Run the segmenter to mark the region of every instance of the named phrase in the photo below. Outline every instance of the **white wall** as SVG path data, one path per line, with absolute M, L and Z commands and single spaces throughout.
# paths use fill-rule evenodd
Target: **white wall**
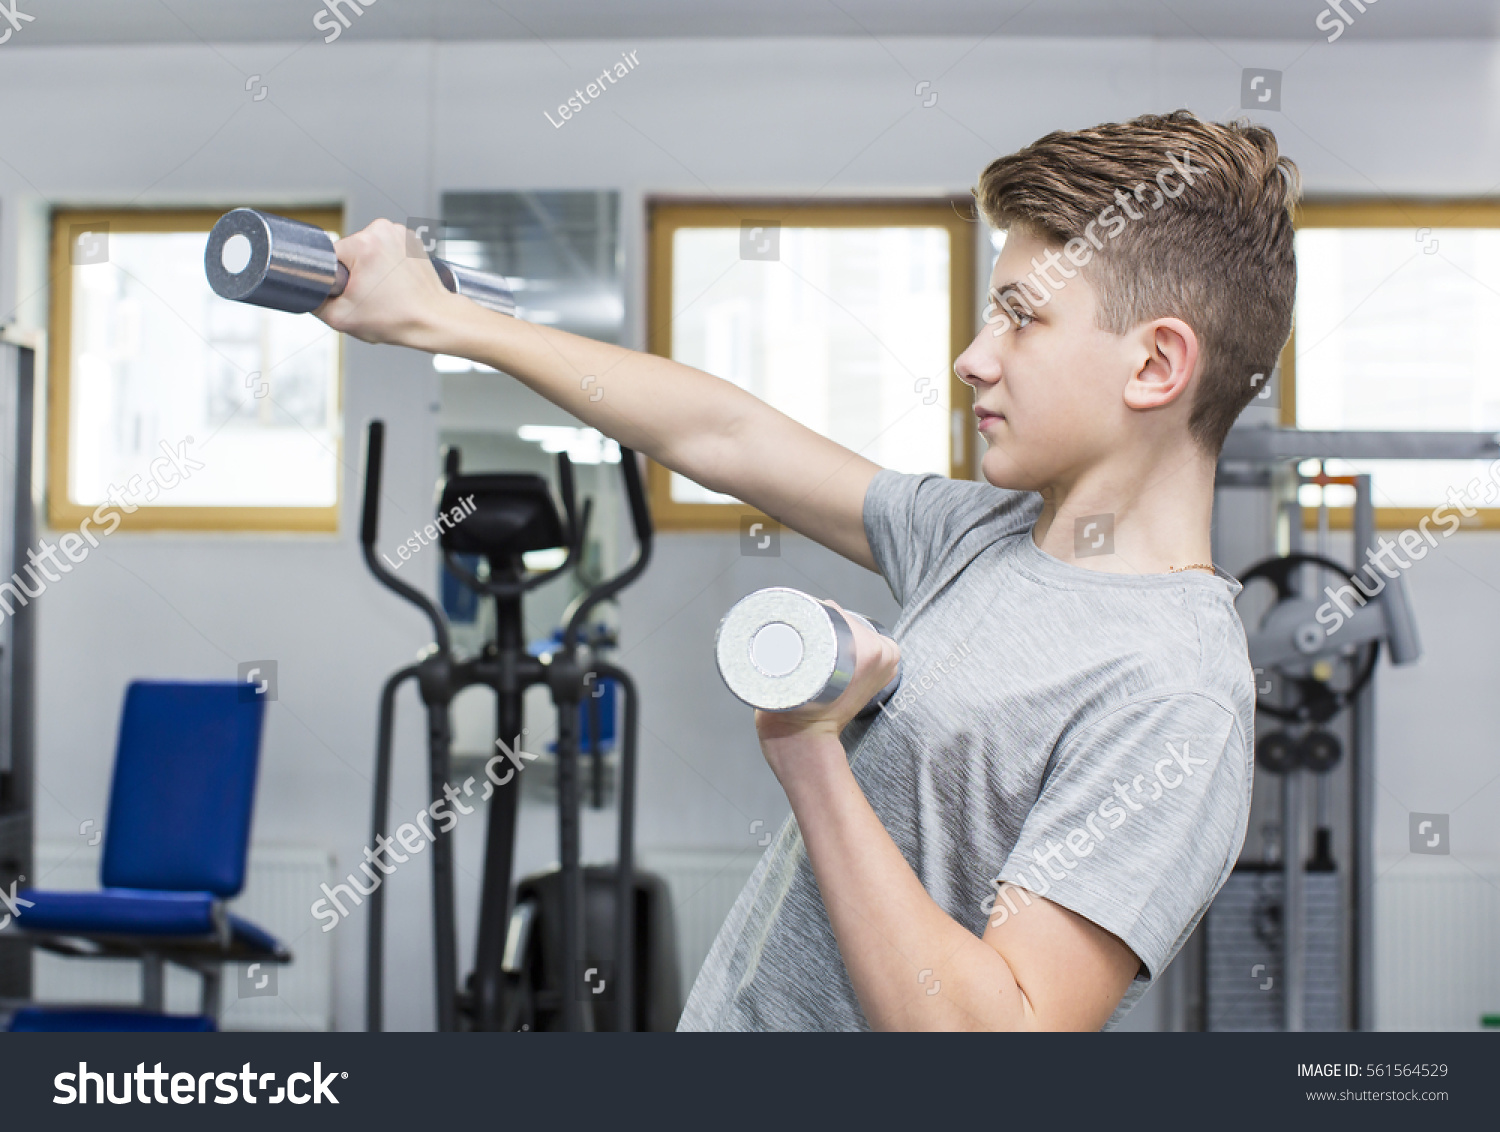
M 357 25 L 333 44 L 0 49 L 0 102 L 8 108 L 0 153 L 0 310 L 31 324 L 44 323 L 45 295 L 36 293 L 37 209 L 45 204 L 346 200 L 350 222 L 433 214 L 443 189 L 619 188 L 624 196 L 630 327 L 640 343 L 644 194 L 903 194 L 964 192 L 987 161 L 1048 131 L 1185 105 L 1214 118 L 1237 114 L 1241 66 L 1284 68 L 1283 114 L 1268 115 L 1313 192 L 1481 194 L 1500 181 L 1496 49 L 1481 43 L 1326 45 L 1125 41 L 779 40 L 430 45 L 361 44 Z M 349 342 L 346 357 L 345 523 L 338 536 L 118 535 L 40 600 L 39 836 L 73 836 L 84 818 L 102 819 L 122 688 L 134 676 L 233 677 L 237 661 L 274 656 L 281 665 L 281 697 L 270 712 L 254 837 L 260 842 L 329 845 L 349 870 L 366 839 L 377 685 L 428 640 L 420 619 L 367 577 L 353 537 L 358 432 L 373 414 L 390 422 L 385 531 L 410 530 L 427 508 L 436 467 L 437 383 L 423 356 Z M 883 582 L 793 538 L 780 560 L 740 559 L 734 535 L 664 536 L 653 568 L 624 603 L 625 662 L 640 675 L 646 699 L 641 844 L 745 846 L 751 821 L 777 822 L 786 806 L 758 755 L 746 710 L 735 705 L 706 662 L 714 624 L 726 605 L 752 588 L 777 581 L 825 592 L 877 616 L 891 612 Z M 1494 749 L 1500 538 L 1465 533 L 1410 574 L 1430 660 L 1386 680 L 1381 708 L 1382 848 L 1400 853 L 1406 825 L 1394 806 L 1455 811 L 1455 844 L 1496 852 Z M 431 1026 L 425 873 L 407 868 L 392 881 L 390 1026 Z M 362 923 L 358 915 L 337 930 L 337 1014 L 342 1027 L 361 1025 Z M 636 50 L 639 68 L 560 130 L 542 116 L 623 50 Z M 401 731 L 396 814 L 423 807 L 414 698 Z M 521 867 L 539 866 L 552 853 L 547 823 L 528 812 Z M 590 828 L 590 851 L 604 853 L 608 824 Z M 923 79 L 941 96 L 931 109 L 913 91 Z M 261 102 L 245 89 L 252 74 L 269 89 Z M 519 390 L 498 393 L 528 413 Z

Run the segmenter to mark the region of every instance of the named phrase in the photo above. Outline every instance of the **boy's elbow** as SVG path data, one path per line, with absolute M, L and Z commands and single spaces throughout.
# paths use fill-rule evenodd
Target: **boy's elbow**
M 926 992 L 909 999 L 904 1010 L 894 1011 L 879 1019 L 871 1019 L 873 1029 L 891 1032 L 1036 1032 L 1066 1028 L 1050 1025 L 1040 1017 L 1022 988 L 1009 979 L 1006 985 L 996 985 L 991 980 L 959 986 L 945 986 L 940 979 L 927 982 Z

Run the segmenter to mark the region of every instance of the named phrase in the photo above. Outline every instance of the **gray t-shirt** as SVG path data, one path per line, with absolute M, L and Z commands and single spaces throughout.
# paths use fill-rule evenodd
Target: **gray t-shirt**
M 882 471 L 873 478 L 864 501 L 864 527 L 876 561 L 902 610 L 892 632 L 902 648 L 903 678 L 898 694 L 873 721 L 852 723 L 841 736 L 864 794 L 928 893 L 956 921 L 981 936 L 989 920 L 1024 914 L 1033 893 L 1072 910 L 1120 937 L 1144 965 L 1105 1029 L 1116 1026 L 1183 944 L 1230 872 L 1245 835 L 1252 781 L 1254 685 L 1242 624 L 1232 603 L 1240 584 L 1224 573 L 1116 574 L 1087 570 L 1044 554 L 1030 537 L 1041 497 L 973 482 Z M 731 910 L 689 996 L 679 1027 L 684 1030 L 868 1030 L 848 976 L 795 820 L 788 817 Z

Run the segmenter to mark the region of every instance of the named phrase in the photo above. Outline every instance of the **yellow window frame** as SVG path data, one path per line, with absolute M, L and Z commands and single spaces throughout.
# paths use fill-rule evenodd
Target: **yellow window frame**
M 70 259 L 70 233 L 82 226 L 105 226 L 108 233 L 202 232 L 205 236 L 224 211 L 212 209 L 67 209 L 54 209 L 51 219 L 48 388 L 47 519 L 53 529 L 75 528 L 98 507 L 73 502 L 71 494 L 69 448 L 71 431 L 73 274 Z M 336 532 L 343 495 L 343 428 L 338 430 L 336 461 L 339 469 L 336 502 L 326 507 L 167 506 L 139 505 L 133 513 L 115 508 L 123 530 Z M 342 207 L 287 208 L 272 206 L 269 210 L 342 234 L 344 219 Z M 343 415 L 343 349 L 339 337 L 335 413 Z
M 1327 199 L 1302 202 L 1294 213 L 1295 228 L 1385 228 L 1417 230 L 1423 228 L 1500 228 L 1500 201 L 1486 200 L 1441 201 L 1403 200 L 1376 201 Z M 1295 327 L 1281 357 L 1281 387 L 1280 424 L 1288 429 L 1297 427 Z M 1409 507 L 1375 507 L 1375 522 L 1378 529 L 1415 529 L 1439 504 L 1431 508 Z M 1500 529 L 1500 508 L 1477 508 L 1475 515 L 1461 518 L 1463 529 Z M 1348 529 L 1352 528 L 1352 507 L 1329 507 L 1329 523 L 1332 528 Z M 1310 529 L 1316 526 L 1317 508 L 1305 508 L 1304 523 Z
M 675 231 L 686 228 L 740 228 L 743 222 L 774 222 L 783 227 L 943 227 L 949 232 L 950 357 L 954 359 L 968 346 L 979 326 L 976 274 L 978 229 L 971 197 L 945 197 L 919 200 L 828 201 L 815 203 L 755 199 L 713 200 L 655 198 L 647 201 L 648 245 L 647 350 L 670 359 L 672 336 L 673 250 Z M 725 530 L 738 528 L 745 517 L 770 521 L 751 505 L 686 503 L 671 499 L 671 470 L 648 460 L 647 485 L 654 522 L 660 530 Z M 953 449 L 951 425 L 949 432 L 949 476 L 956 479 L 972 478 L 975 454 L 975 429 L 958 430 L 963 439 L 959 451 Z M 950 372 L 950 406 L 956 410 L 970 402 L 968 388 Z

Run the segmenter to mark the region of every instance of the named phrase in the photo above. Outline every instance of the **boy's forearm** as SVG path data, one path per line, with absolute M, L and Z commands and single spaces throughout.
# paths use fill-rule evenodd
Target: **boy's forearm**
M 837 739 L 827 735 L 817 742 L 839 746 L 838 753 L 804 751 L 806 771 L 790 771 L 782 777 L 848 972 L 868 1021 L 876 1030 L 1013 1030 L 1030 1028 L 1036 1020 L 1001 953 L 949 917 L 929 896 L 870 806 L 848 766 Z
M 715 489 L 732 457 L 727 440 L 740 430 L 740 420 L 768 407 L 732 383 L 674 361 L 491 312 L 456 297 L 453 302 L 444 304 L 421 330 L 413 344 L 431 352 L 453 354 L 481 362 L 514 377 L 551 402 L 622 443 Z

